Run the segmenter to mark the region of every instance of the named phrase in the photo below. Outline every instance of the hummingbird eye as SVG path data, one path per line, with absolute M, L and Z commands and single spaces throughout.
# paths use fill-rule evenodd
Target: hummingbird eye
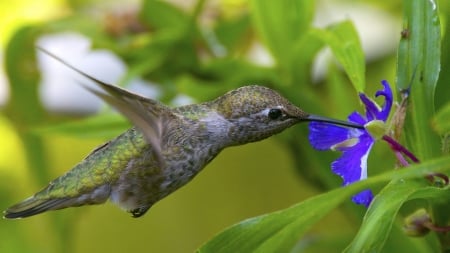
M 276 120 L 280 118 L 283 114 L 282 110 L 278 108 L 272 108 L 274 109 L 270 109 L 268 113 L 268 117 L 273 120 Z

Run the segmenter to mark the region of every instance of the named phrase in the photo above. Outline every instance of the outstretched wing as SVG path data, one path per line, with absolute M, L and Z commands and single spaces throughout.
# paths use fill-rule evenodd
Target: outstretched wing
M 41 51 L 93 82 L 101 89 L 101 91 L 85 86 L 86 90 L 87 89 L 115 108 L 129 120 L 138 130 L 142 132 L 149 144 L 152 146 L 154 154 L 161 166 L 163 162 L 161 152 L 161 143 L 164 127 L 170 119 L 171 117 L 175 117 L 165 105 L 157 101 L 143 97 L 113 85 L 103 82 L 76 68 L 61 58 L 42 48 L 37 48 Z

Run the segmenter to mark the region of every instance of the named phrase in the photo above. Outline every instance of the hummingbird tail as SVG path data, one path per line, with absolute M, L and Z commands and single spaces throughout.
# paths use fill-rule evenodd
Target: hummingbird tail
M 7 209 L 4 213 L 4 218 L 9 219 L 14 219 L 23 218 L 31 216 L 45 212 L 50 210 L 54 210 L 64 208 L 70 206 L 67 202 L 72 202 L 74 201 L 70 198 L 44 199 L 39 199 L 34 197 L 30 197 L 19 203 Z
M 24 218 L 45 212 L 47 211 L 60 209 L 72 206 L 80 206 L 80 204 L 74 203 L 75 198 L 61 198 L 45 199 L 41 199 L 34 197 L 30 197 L 19 203 L 7 209 L 4 214 L 3 218 L 8 219 L 17 219 Z

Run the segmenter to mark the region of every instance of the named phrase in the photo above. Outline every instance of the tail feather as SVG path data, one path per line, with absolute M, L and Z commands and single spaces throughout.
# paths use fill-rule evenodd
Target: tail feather
M 8 219 L 12 219 L 23 218 L 31 216 L 45 212 L 45 211 L 61 209 L 69 206 L 68 203 L 74 200 L 70 198 L 44 199 L 38 199 L 34 197 L 31 197 L 7 209 L 4 213 L 4 218 Z

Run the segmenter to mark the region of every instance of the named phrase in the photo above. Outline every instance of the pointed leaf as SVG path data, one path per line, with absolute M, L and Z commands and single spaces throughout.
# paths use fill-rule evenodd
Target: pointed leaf
M 357 31 L 356 30 L 351 21 L 345 21 L 331 26 L 325 30 L 314 30 L 315 35 L 328 45 L 332 51 L 334 55 L 345 71 L 357 92 L 363 92 L 365 87 L 365 60 L 362 48 Z
M 375 198 L 373 202 L 370 206 L 364 218 L 363 223 L 358 233 L 345 252 L 381 252 L 385 243 L 389 236 L 392 226 L 396 219 L 400 207 L 407 201 L 414 198 L 441 198 L 445 196 L 448 198 L 449 193 L 448 189 L 444 189 L 428 186 L 426 180 L 410 180 L 406 181 L 401 179 L 389 183 Z
M 197 252 L 289 252 L 307 230 L 325 215 L 335 208 L 342 202 L 349 199 L 353 194 L 374 185 L 388 181 L 393 179 L 398 181 L 413 177 L 423 177 L 423 175 L 431 171 L 438 172 L 450 172 L 450 157 L 444 157 L 413 166 L 406 169 L 391 171 L 369 179 L 313 197 L 289 208 L 276 212 L 249 219 L 235 225 L 227 229 L 216 236 L 200 248 Z
M 439 146 L 440 142 L 438 136 L 434 133 L 430 127 L 430 120 L 434 114 L 434 97 L 436 85 L 439 76 L 440 68 L 440 52 L 441 46 L 439 14 L 436 1 L 432 0 L 425 1 L 421 0 L 414 0 L 410 1 L 405 1 L 404 10 L 405 13 L 404 26 L 405 31 L 400 42 L 398 51 L 397 80 L 397 86 L 400 91 L 410 89 L 409 102 L 411 104 L 410 109 L 407 113 L 405 128 L 407 140 L 413 151 L 421 160 L 436 156 L 440 153 Z

